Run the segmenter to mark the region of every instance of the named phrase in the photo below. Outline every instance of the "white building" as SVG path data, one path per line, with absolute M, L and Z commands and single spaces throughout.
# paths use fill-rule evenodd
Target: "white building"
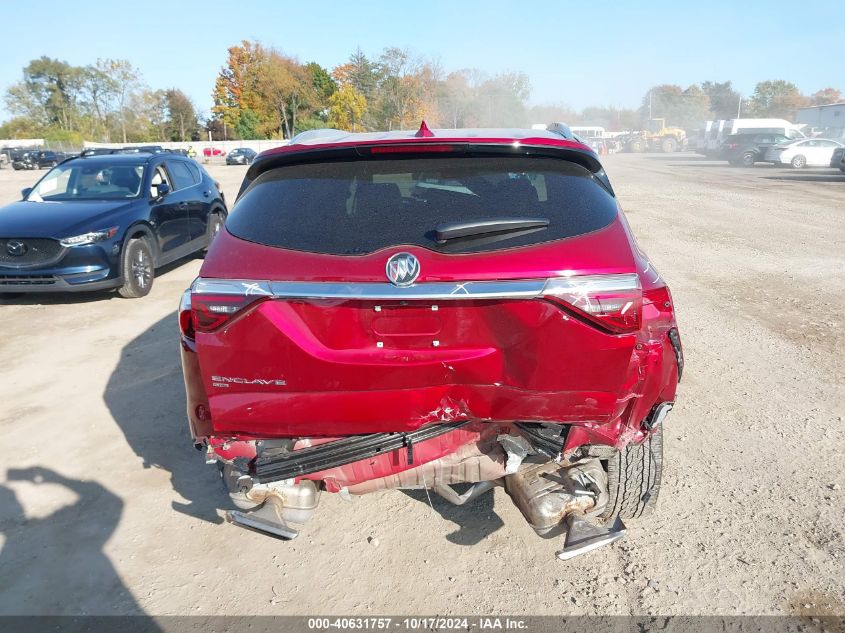
M 826 138 L 841 138 L 845 137 L 845 102 L 840 103 L 802 108 L 798 109 L 796 118 L 798 123 L 807 125 Z

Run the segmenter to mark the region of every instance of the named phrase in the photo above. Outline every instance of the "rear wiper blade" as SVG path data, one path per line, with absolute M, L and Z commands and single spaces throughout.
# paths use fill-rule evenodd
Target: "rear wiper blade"
M 435 238 L 438 243 L 443 243 L 452 239 L 497 233 L 517 232 L 532 229 L 540 229 L 548 227 L 550 221 L 545 218 L 492 218 L 463 222 L 453 222 L 440 224 L 435 229 Z

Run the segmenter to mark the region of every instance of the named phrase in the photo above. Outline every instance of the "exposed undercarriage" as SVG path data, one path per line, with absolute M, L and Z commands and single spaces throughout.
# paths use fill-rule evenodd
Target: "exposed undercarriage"
M 415 432 L 366 434 L 335 439 L 213 440 L 207 445 L 209 463 L 217 463 L 231 499 L 240 510 L 229 512 L 228 518 L 234 524 L 283 539 L 293 539 L 316 511 L 322 491 L 347 497 L 388 489 L 429 489 L 454 505 L 463 505 L 501 485 L 537 534 L 547 539 L 565 534 L 565 542 L 557 557 L 567 559 L 620 539 L 626 531 L 618 513 L 608 512 L 609 500 L 607 462 L 619 449 L 610 446 L 584 445 L 572 451 L 564 452 L 569 425 L 545 423 L 501 423 L 464 420 L 426 425 Z M 672 405 L 667 403 L 655 409 L 645 424 L 654 432 Z

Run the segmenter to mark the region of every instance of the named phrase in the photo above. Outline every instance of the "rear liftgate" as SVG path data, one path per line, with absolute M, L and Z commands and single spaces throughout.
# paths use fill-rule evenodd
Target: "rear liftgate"
M 519 435 L 502 432 L 503 428 L 495 424 L 479 425 L 467 420 L 429 425 L 417 431 L 406 433 L 380 433 L 354 436 L 296 450 L 293 441 L 264 442 L 257 457 L 249 462 L 245 472 L 232 465 L 224 466 L 222 475 L 234 502 L 241 510 L 228 512 L 228 518 L 233 524 L 287 540 L 295 538 L 299 531 L 290 524 L 303 524 L 313 515 L 319 500 L 319 483 L 304 477 L 404 450 L 407 464 L 413 465 L 416 446 L 470 426 L 487 429 L 488 441 L 484 440 L 484 431 L 480 431 L 481 439 L 467 444 L 464 449 L 380 479 L 378 483 L 366 482 L 371 488 L 429 488 L 454 505 L 463 505 L 498 486 L 503 487 L 538 535 L 550 538 L 566 533 L 565 544 L 556 557 L 566 560 L 619 540 L 625 535 L 625 527 L 619 519 L 609 528 L 593 521 L 604 509 L 607 502 L 607 476 L 598 458 L 577 454 L 561 464 L 566 427 L 562 425 L 517 423 L 509 430 Z M 461 495 L 451 485 L 450 473 L 460 469 L 458 480 L 465 480 L 467 471 L 476 472 L 478 479 Z M 360 486 L 352 486 L 352 492 L 365 492 Z

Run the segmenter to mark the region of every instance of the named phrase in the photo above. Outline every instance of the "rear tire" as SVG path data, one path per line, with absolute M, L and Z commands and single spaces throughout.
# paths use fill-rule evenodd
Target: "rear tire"
M 148 241 L 142 237 L 128 240 L 122 254 L 121 263 L 121 275 L 123 279 L 123 285 L 118 289 L 118 293 L 125 298 L 138 298 L 146 296 L 151 290 L 155 275 L 153 254 Z
M 654 511 L 661 486 L 663 463 L 662 425 L 646 440 L 640 444 L 628 444 L 605 464 L 608 475 L 608 503 L 601 518 L 608 522 L 612 522 L 617 518 L 634 519 L 650 515 Z
M 677 149 L 677 141 L 673 138 L 665 138 L 661 144 L 661 148 L 664 153 L 674 153 Z
M 224 226 L 224 220 L 220 213 L 215 212 L 209 215 L 207 230 L 208 244 L 202 253 L 207 253 L 212 243 Z
M 792 167 L 798 169 L 802 168 L 806 166 L 806 158 L 802 155 L 797 155 L 793 157 L 790 163 Z
M 645 148 L 643 142 L 639 140 L 634 140 L 629 143 L 629 151 L 633 153 L 639 153 L 643 152 Z
M 753 167 L 755 163 L 756 159 L 754 154 L 750 152 L 746 152 L 741 158 L 741 162 L 742 166 L 747 167 Z

